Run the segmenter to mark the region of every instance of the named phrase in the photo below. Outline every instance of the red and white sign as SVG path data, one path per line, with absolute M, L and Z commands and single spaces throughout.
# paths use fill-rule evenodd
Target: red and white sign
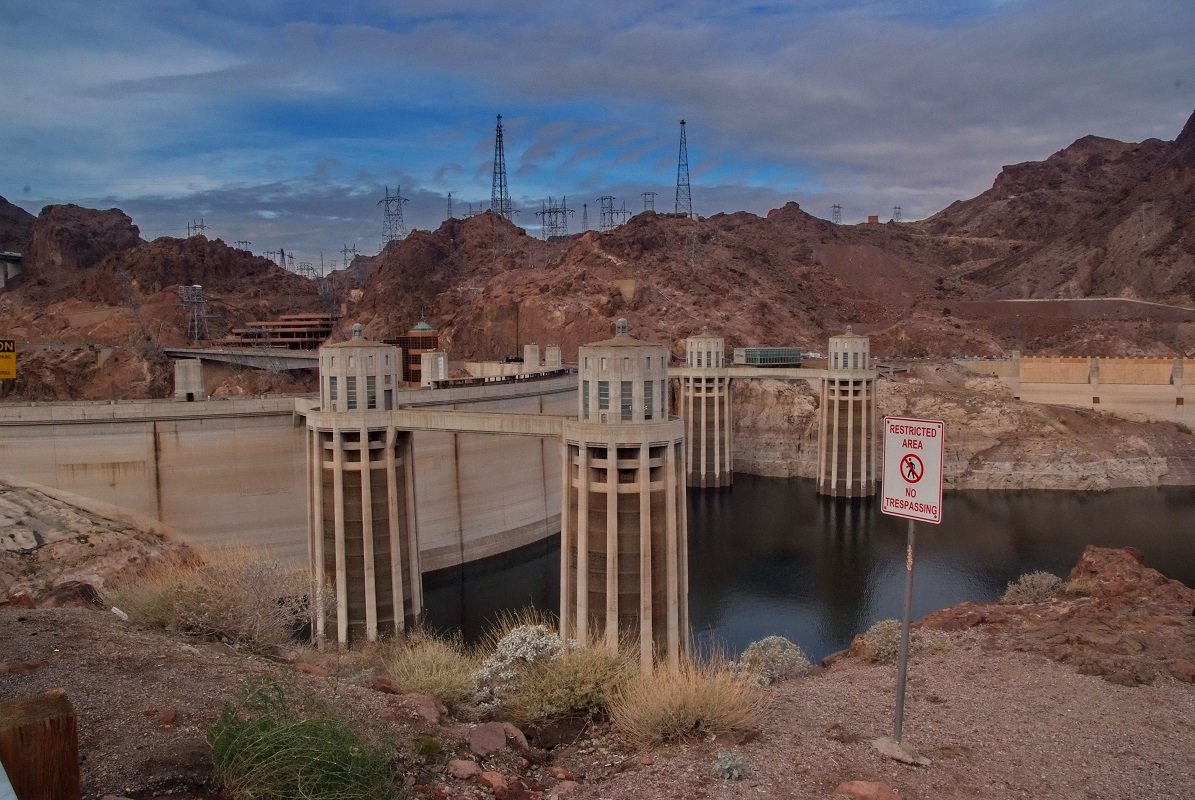
M 884 458 L 881 510 L 885 514 L 937 524 L 941 522 L 944 425 L 943 421 L 890 417 L 885 417 L 883 438 Z

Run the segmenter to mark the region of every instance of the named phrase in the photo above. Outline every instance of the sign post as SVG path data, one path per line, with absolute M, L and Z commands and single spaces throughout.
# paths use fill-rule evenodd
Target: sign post
M 908 519 L 906 554 L 906 576 L 900 646 L 898 660 L 897 690 L 894 729 L 895 757 L 919 763 L 923 761 L 902 744 L 904 709 L 906 687 L 914 569 L 915 521 L 941 523 L 944 425 L 943 421 L 890 417 L 884 420 L 884 464 L 881 509 L 882 513 Z
M 16 342 L 12 339 L 0 339 L 0 380 L 11 380 L 17 378 L 16 364 L 17 360 L 16 355 Z

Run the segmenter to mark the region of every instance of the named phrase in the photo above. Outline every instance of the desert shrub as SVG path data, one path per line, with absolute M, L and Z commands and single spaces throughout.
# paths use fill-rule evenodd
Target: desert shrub
M 542 659 L 525 669 L 520 679 L 511 688 L 502 705 L 504 714 L 519 723 L 548 721 L 565 717 L 582 717 L 597 719 L 608 715 L 610 706 L 619 691 L 637 672 L 637 664 L 625 653 L 595 643 L 588 646 L 568 648 L 557 657 Z
M 225 705 L 208 733 L 215 774 L 233 800 L 362 800 L 399 797 L 392 772 L 393 747 L 371 743 L 347 721 L 310 694 L 302 694 L 287 685 L 268 680 L 250 684 L 238 699 Z
M 288 570 L 249 547 L 229 547 L 197 553 L 173 556 L 152 564 L 140 574 L 117 584 L 106 595 L 106 600 L 140 623 L 223 641 L 256 652 L 270 652 L 293 641 L 308 625 L 311 582 L 306 571 Z
M 1022 575 L 1015 581 L 1009 583 L 1001 599 L 1002 603 L 1014 604 L 1035 603 L 1044 602 L 1058 593 L 1062 586 L 1062 581 L 1058 576 L 1044 571 L 1036 571 Z
M 494 642 L 493 651 L 473 674 L 476 685 L 474 701 L 478 708 L 484 711 L 491 711 L 501 706 L 514 694 L 523 678 L 532 666 L 548 661 L 559 659 L 566 652 L 566 644 L 557 633 L 545 624 L 523 624 L 512 628 Z
M 863 636 L 863 655 L 866 660 L 878 664 L 889 664 L 895 662 L 899 654 L 899 650 L 901 631 L 901 623 L 894 619 L 884 619 L 873 624 Z
M 631 679 L 618 694 L 611 708 L 611 716 L 617 727 L 633 740 L 647 744 L 660 744 L 725 732 L 751 723 L 763 709 L 763 695 L 751 681 L 741 679 L 727 662 L 717 659 L 706 662 L 685 659 L 677 666 L 661 666 L 651 673 Z
M 466 710 L 471 703 L 476 689 L 474 674 L 477 667 L 476 659 L 466 652 L 459 640 L 446 639 L 422 632 L 416 632 L 402 641 L 389 645 L 383 657 L 383 667 L 388 676 L 403 690 L 432 695 L 454 711 Z
M 811 663 L 806 653 L 796 644 L 782 636 L 768 636 L 749 645 L 742 654 L 737 664 L 737 668 L 741 675 L 752 677 L 761 687 L 803 675 L 810 669 Z
M 751 767 L 750 763 L 739 754 L 729 751 L 720 751 L 715 758 L 713 765 L 715 773 L 721 778 L 727 780 L 741 780 Z

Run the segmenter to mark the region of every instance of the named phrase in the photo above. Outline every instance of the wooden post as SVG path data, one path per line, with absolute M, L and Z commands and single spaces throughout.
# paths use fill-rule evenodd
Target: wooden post
M 80 780 L 76 716 L 64 690 L 54 689 L 45 693 L 0 704 L 0 758 L 18 800 L 77 800 L 80 796 Z

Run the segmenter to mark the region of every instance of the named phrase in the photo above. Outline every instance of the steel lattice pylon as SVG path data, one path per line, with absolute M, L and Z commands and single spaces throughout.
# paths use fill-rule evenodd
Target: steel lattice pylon
M 687 149 L 686 122 L 683 118 L 680 122 L 681 128 L 678 161 L 675 213 L 690 217 L 693 215 L 689 174 L 689 163 Z
M 502 115 L 498 114 L 497 118 L 493 167 L 491 210 L 510 222 L 512 217 L 512 207 L 507 184 L 507 178 L 504 154 Z
M 384 199 L 378 202 L 379 206 L 384 206 L 384 242 L 387 243 L 405 238 L 407 231 L 403 217 L 402 205 L 409 201 L 401 196 L 401 186 L 397 186 L 395 195 L 390 195 L 388 188 L 386 186 Z

